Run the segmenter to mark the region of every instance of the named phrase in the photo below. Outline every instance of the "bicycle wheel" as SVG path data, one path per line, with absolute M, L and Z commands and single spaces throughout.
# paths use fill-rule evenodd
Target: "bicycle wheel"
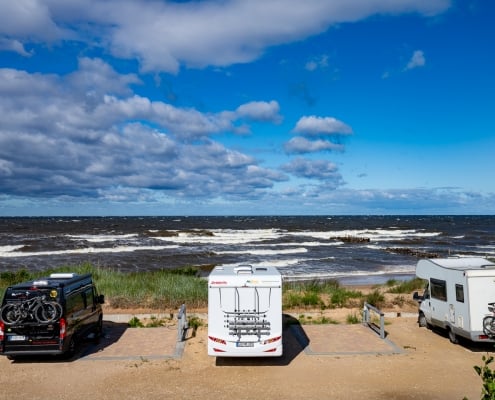
M 14 324 L 20 321 L 22 314 L 19 309 L 18 305 L 12 304 L 7 304 L 2 307 L 0 314 L 0 316 L 3 322 L 8 325 Z
M 485 335 L 490 336 L 495 336 L 495 317 L 493 316 L 485 316 L 483 320 L 483 331 Z
M 38 322 L 43 323 L 50 323 L 55 321 L 59 319 L 62 314 L 62 309 L 61 305 L 55 302 L 42 302 L 34 309 L 34 314 Z

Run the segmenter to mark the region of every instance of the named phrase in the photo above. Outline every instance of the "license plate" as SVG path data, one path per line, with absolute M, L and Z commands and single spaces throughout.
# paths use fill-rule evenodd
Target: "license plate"
M 8 336 L 8 340 L 11 341 L 25 341 L 26 339 L 26 337 L 25 336 L 17 335 L 10 335 L 12 336 Z
M 236 343 L 237 347 L 254 347 L 254 343 L 250 342 L 238 342 Z

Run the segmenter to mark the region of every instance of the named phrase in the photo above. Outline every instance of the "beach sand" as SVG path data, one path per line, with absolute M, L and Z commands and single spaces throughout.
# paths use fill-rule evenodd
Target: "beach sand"
M 298 342 L 286 332 L 285 354 L 282 358 L 227 360 L 206 356 L 206 327 L 200 327 L 195 337 L 188 337 L 182 357 L 177 359 L 101 360 L 77 359 L 65 362 L 53 362 L 45 360 L 24 362 L 11 362 L 4 357 L 0 358 L 0 386 L 3 398 L 60 399 L 86 398 L 115 400 L 130 399 L 237 399 L 461 399 L 465 397 L 472 399 L 480 398 L 482 382 L 472 366 L 482 364 L 481 357 L 494 346 L 476 347 L 451 344 L 445 336 L 417 326 L 413 305 L 409 304 L 402 309 L 395 306 L 388 310 L 386 321 L 387 337 L 401 350 L 400 354 L 308 354 Z M 343 319 L 351 310 L 340 309 L 324 311 L 331 319 Z M 294 310 L 295 314 L 307 313 L 309 310 Z

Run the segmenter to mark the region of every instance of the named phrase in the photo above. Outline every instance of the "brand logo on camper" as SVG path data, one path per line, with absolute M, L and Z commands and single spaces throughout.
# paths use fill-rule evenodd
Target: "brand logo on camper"
M 212 281 L 211 284 L 224 285 L 228 284 L 228 282 L 226 281 Z

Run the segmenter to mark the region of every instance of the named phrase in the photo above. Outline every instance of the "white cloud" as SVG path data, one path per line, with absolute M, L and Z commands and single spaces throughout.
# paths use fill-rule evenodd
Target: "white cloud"
M 305 116 L 300 118 L 293 131 L 296 133 L 302 134 L 306 136 L 312 136 L 333 135 L 337 134 L 341 135 L 346 134 L 352 134 L 352 130 L 350 126 L 332 117 Z
M 323 55 L 318 57 L 317 57 L 307 62 L 305 66 L 305 69 L 311 72 L 312 72 L 318 69 L 323 69 L 327 67 L 328 67 L 328 57 L 327 55 Z
M 252 102 L 240 106 L 234 111 L 224 111 L 217 113 L 202 113 L 193 109 L 181 108 L 133 94 L 128 86 L 139 81 L 133 74 L 122 75 L 100 60 L 81 59 L 79 70 L 65 77 L 5 69 L 0 69 L 0 115 L 9 115 L 0 125 L 0 192 L 8 196 L 51 197 L 69 196 L 94 198 L 114 192 L 117 187 L 120 196 L 150 190 L 172 192 L 178 197 L 202 196 L 211 199 L 240 195 L 245 193 L 254 198 L 261 197 L 274 183 L 287 179 L 283 173 L 261 167 L 255 159 L 239 151 L 229 149 L 211 139 L 215 133 L 235 131 L 235 123 L 241 117 L 249 120 L 277 120 L 279 107 L 276 102 Z
M 418 1 L 414 0 L 376 0 L 372 2 L 360 0 L 336 0 L 332 1 L 308 0 L 303 2 L 296 0 L 234 0 L 220 1 L 163 2 L 140 0 L 75 0 L 68 2 L 64 0 L 19 0 L 15 1 L 3 1 L 0 6 L 0 38 L 9 38 L 25 44 L 46 41 L 77 40 L 93 46 L 103 44 L 108 47 L 114 56 L 129 59 L 139 59 L 143 71 L 157 71 L 178 72 L 181 65 L 190 67 L 221 66 L 249 62 L 257 58 L 269 47 L 303 39 L 323 32 L 335 24 L 360 20 L 375 14 L 414 12 L 430 16 L 444 11 L 451 5 L 449 0 Z
M 261 121 L 279 123 L 283 119 L 279 113 L 280 109 L 278 102 L 273 100 L 269 102 L 254 101 L 244 104 L 238 107 L 236 111 L 239 116 L 246 119 L 256 121 Z
M 340 144 L 336 144 L 327 140 L 309 140 L 303 137 L 294 137 L 286 143 L 284 147 L 286 152 L 290 154 L 299 154 L 315 152 L 326 151 L 342 151 L 344 148 L 344 146 Z
M 426 62 L 424 54 L 425 53 L 421 50 L 415 50 L 405 69 L 408 70 L 424 66 Z
M 30 52 L 26 51 L 23 44 L 18 40 L 13 40 L 5 38 L 0 38 L 0 51 L 11 51 L 19 54 L 25 57 L 29 57 L 33 54 Z

